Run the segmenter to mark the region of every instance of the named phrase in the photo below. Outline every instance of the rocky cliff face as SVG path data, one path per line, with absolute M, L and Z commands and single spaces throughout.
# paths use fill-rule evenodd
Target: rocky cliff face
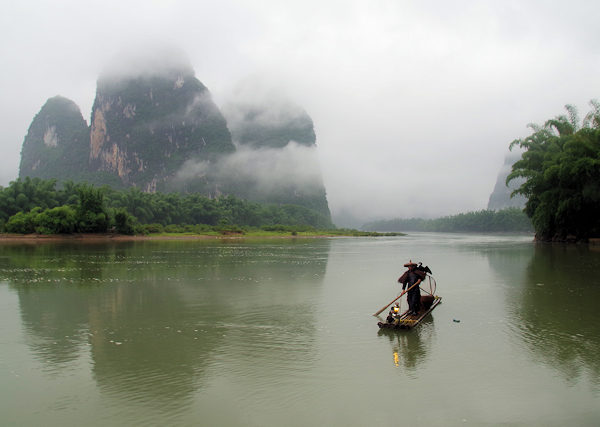
M 125 188 L 133 185 L 147 192 L 162 191 L 196 192 L 210 196 L 229 194 L 254 201 L 283 204 L 298 204 L 318 211 L 330 217 L 325 191 L 316 152 L 316 138 L 312 120 L 306 112 L 289 101 L 265 102 L 261 99 L 250 102 L 237 100 L 227 105 L 224 116 L 214 102 L 207 88 L 195 77 L 193 68 L 179 59 L 169 64 L 159 58 L 151 64 L 136 62 L 125 71 L 105 73 L 99 78 L 89 128 L 74 102 L 58 97 L 50 99 L 33 121 L 23 144 L 20 177 L 27 176 L 89 182 L 93 184 Z
M 164 190 L 186 160 L 214 162 L 220 156 L 235 151 L 225 120 L 204 85 L 194 77 L 192 69 L 174 69 L 159 75 L 149 75 L 118 77 L 112 76 L 99 79 L 92 112 L 89 163 L 91 169 L 117 175 L 123 186 L 136 186 L 146 191 Z
M 73 101 L 56 95 L 47 101 L 32 121 L 22 146 L 19 176 L 39 177 L 44 179 L 57 178 L 79 180 L 82 174 L 81 159 L 88 158 L 89 148 L 89 131 L 88 126 L 82 115 L 78 106 Z
M 498 174 L 496 183 L 489 199 L 487 209 L 494 210 L 498 210 L 510 207 L 524 208 L 527 199 L 521 195 L 516 195 L 511 198 L 511 193 L 523 183 L 523 180 L 519 178 L 512 180 L 508 187 L 506 184 L 506 179 L 512 170 L 512 165 L 520 159 L 520 153 L 511 152 L 505 156 L 504 163 Z

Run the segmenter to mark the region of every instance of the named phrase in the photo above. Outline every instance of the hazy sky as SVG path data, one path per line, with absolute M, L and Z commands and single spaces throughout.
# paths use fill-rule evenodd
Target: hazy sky
M 218 105 L 237 82 L 250 76 L 265 78 L 305 108 L 314 120 L 320 161 L 331 210 L 335 215 L 345 210 L 364 219 L 446 215 L 485 208 L 511 140 L 528 135 L 527 122 L 541 123 L 563 112 L 565 103 L 577 106 L 583 117 L 592 98 L 600 98 L 600 1 L 399 1 L 310 1 L 101 0 L 76 0 L 0 0 L 0 125 L 0 186 L 17 178 L 21 146 L 31 120 L 48 98 L 59 94 L 75 101 L 89 123 L 97 75 L 118 52 L 131 46 L 149 46 L 164 42 L 179 46 L 188 55 L 199 80 L 206 84 Z

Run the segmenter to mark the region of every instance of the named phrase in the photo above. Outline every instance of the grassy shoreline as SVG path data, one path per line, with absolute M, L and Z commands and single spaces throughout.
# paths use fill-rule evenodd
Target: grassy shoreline
M 18 234 L 0 233 L 0 243 L 5 242 L 33 242 L 56 241 L 126 241 L 149 240 L 183 240 L 206 239 L 241 239 L 264 238 L 315 238 L 338 237 L 374 237 L 397 236 L 404 236 L 404 233 L 387 233 L 365 232 L 354 230 L 338 230 L 304 231 L 292 232 L 255 230 L 241 233 L 235 232 L 228 232 L 224 233 L 220 232 L 212 231 L 201 233 L 191 233 L 187 232 L 175 233 L 154 233 L 143 235 L 127 235 L 111 233 L 89 234 L 54 234 L 50 235 L 38 234 Z

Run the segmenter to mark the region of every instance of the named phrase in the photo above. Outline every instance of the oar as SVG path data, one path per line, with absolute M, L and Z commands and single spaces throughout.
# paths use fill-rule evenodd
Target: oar
M 380 310 L 372 315 L 376 317 L 384 311 L 392 304 L 410 290 L 421 283 L 422 279 L 418 279 L 414 284 L 404 291 L 397 297 L 389 303 L 380 309 Z

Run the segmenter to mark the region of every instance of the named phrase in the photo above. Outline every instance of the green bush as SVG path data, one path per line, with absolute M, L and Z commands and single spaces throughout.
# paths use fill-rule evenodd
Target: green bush
M 109 218 L 104 205 L 104 191 L 88 185 L 81 185 L 77 190 L 79 201 L 76 214 L 77 220 L 77 231 L 85 233 L 106 232 L 109 226 Z
M 78 232 L 85 233 L 102 233 L 108 231 L 109 221 L 106 214 L 104 213 L 84 212 L 80 212 L 77 217 L 77 224 L 76 228 Z
M 164 229 L 163 225 L 156 223 L 152 223 L 154 224 L 145 224 L 140 227 L 142 230 L 144 234 L 160 233 L 164 233 Z
M 77 223 L 75 210 L 69 206 L 62 206 L 51 209 L 48 209 L 38 214 L 35 218 L 35 231 L 41 234 L 67 234 L 72 233 L 75 231 Z
M 272 225 L 266 225 L 259 228 L 265 231 L 280 232 L 284 232 L 295 233 L 295 235 L 300 232 L 309 232 L 316 231 L 315 227 L 308 225 L 293 225 L 276 224 Z
M 227 221 L 225 220 L 221 220 L 218 225 L 213 227 L 214 230 L 219 233 L 224 235 L 229 234 L 244 234 L 245 230 L 236 224 L 231 224 Z
M 6 231 L 10 233 L 29 234 L 34 233 L 36 228 L 36 217 L 40 212 L 42 208 L 36 208 L 31 211 L 26 213 L 24 212 L 17 212 L 15 215 L 11 216 L 5 226 Z
M 213 231 L 213 227 L 209 225 L 205 224 L 194 224 L 196 225 L 192 226 L 193 232 L 199 234 L 208 232 Z
M 173 224 L 169 224 L 164 227 L 164 232 L 169 233 L 183 233 L 184 231 L 184 229 L 182 225 Z
M 120 209 L 115 212 L 114 218 L 115 222 L 115 228 L 118 234 L 122 234 L 131 235 L 135 234 L 135 229 L 137 221 L 135 217 L 131 215 L 124 209 Z

